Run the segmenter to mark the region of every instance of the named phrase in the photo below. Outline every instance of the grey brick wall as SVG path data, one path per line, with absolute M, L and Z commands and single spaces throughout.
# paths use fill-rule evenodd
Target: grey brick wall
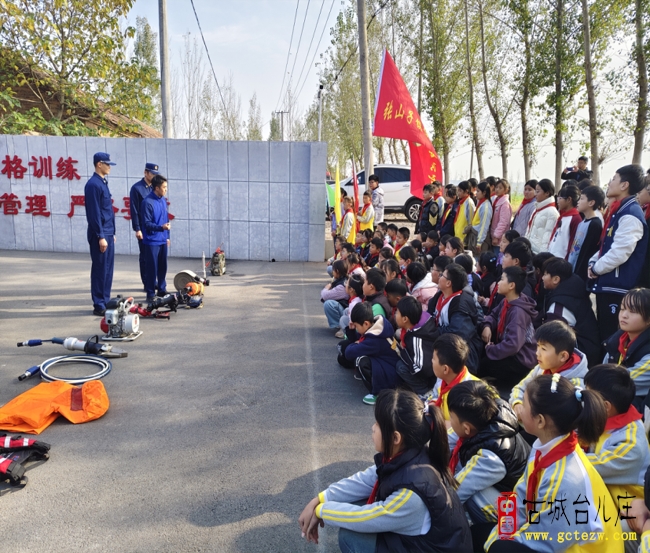
M 158 163 L 162 172 L 169 180 L 168 193 L 169 211 L 173 214 L 170 255 L 178 257 L 200 257 L 203 250 L 208 257 L 221 243 L 229 259 L 293 261 L 324 261 L 326 144 L 297 142 L 234 142 L 197 140 L 19 136 L 0 135 L 0 170 L 4 169 L 6 156 L 13 160 L 16 155 L 27 170 L 21 179 L 0 174 L 0 201 L 12 195 L 22 204 L 17 215 L 5 214 L 6 203 L 0 203 L 0 249 L 77 252 L 87 252 L 85 207 L 76 206 L 72 217 L 68 217 L 72 195 L 83 195 L 84 185 L 93 171 L 92 156 L 97 151 L 106 151 L 117 164 L 112 168 L 108 183 L 116 206 L 120 210 L 116 215 L 116 253 L 136 255 L 139 247 L 123 211 L 131 185 L 142 178 L 145 162 Z M 81 179 L 70 180 L 56 177 L 58 159 L 76 159 L 75 168 Z M 45 195 L 49 217 L 24 213 L 28 205 L 27 196 Z M 53 174 L 52 178 L 34 176 L 34 167 L 28 165 L 32 158 L 51 157 Z

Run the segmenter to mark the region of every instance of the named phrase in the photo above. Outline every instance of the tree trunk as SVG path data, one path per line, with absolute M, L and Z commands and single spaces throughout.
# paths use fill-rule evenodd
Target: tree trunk
M 449 184 L 450 180 L 450 153 L 449 142 L 447 134 L 444 130 L 442 135 L 443 151 L 443 168 L 445 185 Z
M 531 178 L 531 145 L 530 134 L 528 126 L 528 109 L 530 89 L 530 76 L 532 64 L 532 59 L 530 41 L 530 37 L 527 30 L 524 34 L 525 60 L 525 64 L 526 62 L 522 96 L 520 106 L 522 134 L 522 144 L 525 180 L 527 183 Z
M 406 142 L 404 140 L 400 140 L 399 142 L 401 147 L 404 159 L 404 164 L 406 165 L 410 165 L 409 152 L 406 146 Z
M 417 106 L 418 112 L 421 117 L 422 114 L 422 81 L 423 83 L 422 74 L 423 52 L 423 29 L 424 17 L 422 0 L 420 2 L 419 39 L 418 66 L 418 91 Z
M 648 115 L 648 77 L 644 46 L 644 28 L 643 21 L 644 9 L 644 4 L 643 0 L 635 0 L 636 53 L 636 57 L 638 72 L 638 79 L 639 94 L 636 125 L 634 131 L 634 146 L 632 163 L 637 164 L 641 163 L 646 128 Z
M 472 129 L 472 138 L 473 148 L 476 153 L 477 162 L 479 174 L 479 180 L 483 180 L 484 176 L 484 172 L 482 154 L 482 148 L 480 144 L 475 110 L 472 71 L 470 59 L 469 32 L 468 1 L 465 0 L 464 4 L 465 16 L 465 28 L 466 62 L 468 75 L 470 116 Z
M 484 85 L 486 100 L 489 110 L 494 120 L 497 133 L 502 163 L 502 177 L 507 180 L 508 178 L 508 159 L 507 142 L 503 130 L 503 122 L 495 106 L 491 100 L 489 90 L 487 79 L 487 68 L 485 50 L 484 23 L 482 5 L 482 1 L 479 0 L 479 12 L 481 43 L 481 53 L 483 81 Z
M 598 147 L 598 138 L 597 117 L 595 93 L 593 79 L 591 53 L 590 25 L 588 0 L 581 0 L 582 4 L 583 37 L 584 45 L 584 56 L 585 78 L 588 100 L 589 125 L 591 156 L 591 162 L 593 174 L 593 182 L 595 186 L 600 186 L 599 171 L 600 161 Z
M 556 41 L 555 64 L 555 188 L 558 192 L 561 187 L 561 176 L 563 168 L 563 135 L 562 128 L 564 121 L 562 94 L 562 56 L 563 34 L 563 18 L 564 0 L 558 0 L 556 15 Z

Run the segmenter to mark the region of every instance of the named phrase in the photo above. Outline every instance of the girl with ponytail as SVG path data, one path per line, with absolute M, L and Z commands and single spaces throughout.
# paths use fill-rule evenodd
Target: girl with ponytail
M 621 529 L 616 526 L 618 510 L 605 484 L 586 456 L 579 443 L 585 445 L 596 442 L 604 430 L 607 418 L 607 410 L 603 399 L 598 392 L 575 387 L 568 379 L 556 374 L 537 376 L 525 390 L 521 420 L 526 431 L 536 437 L 526 470 L 515 488 L 517 503 L 516 530 L 507 541 L 504 535 L 499 536 L 498 524 L 485 544 L 485 550 L 494 553 L 509 551 L 531 551 L 558 552 L 573 548 L 584 553 L 623 553 L 624 541 L 615 541 L 614 534 Z M 546 540 L 536 540 L 530 532 L 534 532 L 537 537 L 548 531 Z M 597 540 L 599 534 L 609 539 Z
M 307 504 L 299 518 L 302 535 L 309 541 L 318 542 L 318 527 L 327 524 L 339 527 L 339 545 L 342 552 L 377 553 L 422 551 L 463 553 L 472 551 L 471 536 L 466 516 L 455 490 L 457 485 L 449 468 L 449 450 L 446 425 L 440 409 L 432 404 L 425 408 L 416 393 L 402 389 L 386 389 L 379 393 L 375 406 L 375 422 L 372 428 L 372 439 L 376 450 L 375 465 L 350 477 L 333 484 Z

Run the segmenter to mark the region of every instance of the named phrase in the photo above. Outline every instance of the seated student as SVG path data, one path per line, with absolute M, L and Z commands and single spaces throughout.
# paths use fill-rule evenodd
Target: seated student
M 445 246 L 444 250 L 444 254 L 453 259 L 464 252 L 463 244 L 460 238 L 453 236 L 448 239 Z
M 422 241 L 416 238 L 412 239 L 409 244 L 415 251 L 416 253 L 416 257 L 422 254 Z
M 395 245 L 395 255 L 397 259 L 400 259 L 400 252 L 401 248 L 405 247 L 410 237 L 410 230 L 406 227 L 400 227 L 397 232 L 396 236 Z
M 351 197 L 346 196 L 343 200 L 344 210 L 338 232 L 344 241 L 353 244 L 356 238 L 356 221 L 353 209 L 354 201 Z
M 611 538 L 618 529 L 616 506 L 601 477 L 591 464 L 580 446 L 575 429 L 582 440 L 589 442 L 596 441 L 605 428 L 606 412 L 603 400 L 595 391 L 577 389 L 568 379 L 556 374 L 539 376 L 530 382 L 524 397 L 521 418 L 525 430 L 536 438 L 525 472 L 515 487 L 517 504 L 515 533 L 509 536 L 509 543 L 499 542 L 499 532 L 496 525 L 485 544 L 485 552 L 514 551 L 521 552 L 532 551 L 545 552 L 578 551 L 586 553 L 624 553 L 624 541 L 594 541 L 590 539 L 598 532 Z M 564 499 L 566 505 L 577 502 L 569 517 L 558 515 L 558 501 Z M 548 541 L 530 539 L 529 531 L 541 532 L 550 537 Z M 560 536 L 571 537 L 571 543 L 558 543 Z
M 587 457 L 603 479 L 621 512 L 625 504 L 631 505 L 631 497 L 644 498 L 643 478 L 650 464 L 650 451 L 642 420 L 642 416 L 632 404 L 636 394 L 636 389 L 628 371 L 622 366 L 609 364 L 592 367 L 584 378 L 586 388 L 600 393 L 604 400 L 607 411 L 607 421 L 604 432 L 596 443 L 590 444 Z
M 389 247 L 382 247 L 379 253 L 379 262 L 390 259 L 395 259 L 393 249 Z
M 386 234 L 389 240 L 389 245 L 393 248 L 395 248 L 397 236 L 398 228 L 394 223 L 390 223 L 387 227 Z
M 354 245 L 348 242 L 343 242 L 341 246 L 341 259 L 345 260 L 349 254 L 354 253 L 356 253 L 356 249 Z
M 327 272 L 330 277 L 332 277 L 332 265 L 334 261 L 341 258 L 341 252 L 343 241 L 343 239 L 338 235 L 333 238 L 334 246 L 334 255 L 327 260 Z
M 525 270 L 529 264 L 531 259 L 531 253 L 525 243 L 514 240 L 505 248 L 501 265 L 502 270 L 509 267 L 519 267 Z M 489 313 L 500 303 L 503 298 L 499 293 L 497 285 L 493 290 L 486 304 Z M 525 283 L 522 294 L 532 299 L 534 295 L 532 287 L 527 277 Z
M 474 270 L 474 258 L 470 255 L 461 253 L 454 258 L 454 262 L 462 266 L 465 270 L 468 276 L 469 285 L 476 294 L 480 295 L 483 289 L 482 285 L 481 278 Z
M 575 273 L 585 282 L 587 282 L 588 264 L 589 260 L 598 250 L 600 246 L 600 238 L 602 231 L 602 221 L 596 214 L 604 204 L 605 197 L 602 188 L 595 186 L 589 186 L 582 191 L 578 205 L 578 211 L 585 217 L 578 225 L 567 259 L 571 264 Z
M 529 384 L 540 375 L 559 374 L 568 379 L 576 386 L 584 387 L 583 380 L 588 370 L 586 356 L 576 348 L 576 338 L 573 329 L 564 322 L 558 320 L 548 322 L 538 328 L 535 334 L 535 339 L 537 343 L 537 359 L 538 363 L 523 380 L 513 387 L 509 401 L 515 412 L 521 421 L 524 394 Z
M 370 243 L 373 237 L 374 232 L 370 229 L 367 229 L 360 232 L 364 237 L 364 241 L 359 251 L 357 252 L 362 259 L 367 256 L 369 251 Z
M 463 246 L 467 243 L 468 234 L 474 215 L 475 205 L 471 198 L 471 187 L 468 181 L 461 181 L 457 187 L 458 205 L 454 219 L 454 235 L 460 239 Z
M 351 275 L 347 278 L 346 285 L 346 291 L 349 297 L 348 305 L 345 309 L 340 319 L 339 324 L 340 329 L 334 336 L 341 339 L 345 338 L 345 331 L 349 328 L 350 320 L 350 313 L 356 304 L 363 301 L 363 279 L 357 275 Z
M 380 252 L 383 246 L 383 241 L 379 238 L 373 237 L 370 241 L 368 252 L 366 256 L 363 261 L 365 266 L 368 268 L 371 268 L 376 266 L 379 260 Z
M 512 491 L 526 468 L 530 447 L 520 434 L 518 420 L 509 404 L 501 399 L 495 389 L 481 381 L 463 381 L 449 390 L 447 403 L 449 411 L 451 427 L 458 437 L 450 462 L 450 467 L 459 485 L 457 492 L 461 501 L 474 524 L 497 522 L 497 500 L 501 492 Z
M 381 262 L 379 266 L 380 270 L 384 271 L 387 283 L 395 279 L 404 280 L 400 267 L 399 263 L 394 259 L 388 259 Z
M 432 230 L 427 234 L 427 238 L 423 246 L 423 253 L 427 258 L 430 264 L 431 264 L 436 257 L 440 254 L 439 243 L 440 237 L 438 231 Z
M 504 255 L 505 250 L 507 246 L 520 236 L 518 232 L 512 229 L 506 231 L 503 235 L 499 243 L 499 252 L 497 262 L 498 265 L 501 265 Z
M 444 422 L 439 411 L 432 406 L 423 414 L 422 403 L 416 395 L 406 390 L 386 390 L 377 399 L 372 436 L 377 453 L 374 465 L 330 486 L 307 504 L 299 519 L 302 534 L 309 541 L 318 542 L 318 528 L 321 523 L 339 527 L 339 546 L 342 552 L 434 551 L 466 553 L 473 550 L 469 526 L 455 491 L 456 484 L 448 468 L 449 454 Z
M 364 205 L 361 207 L 360 212 L 357 216 L 357 221 L 359 222 L 361 231 L 368 229 L 372 230 L 374 226 L 375 211 L 373 207 L 372 202 L 371 192 L 368 190 L 364 191 L 362 200 Z
M 439 291 L 429 302 L 428 311 L 435 319 L 439 334 L 446 334 L 450 333 L 458 335 L 468 342 L 470 350 L 467 365 L 472 372 L 478 371 L 479 360 L 482 352 L 482 344 L 477 332 L 477 325 L 479 321 L 479 316 L 474 294 L 468 286 L 467 275 L 464 269 L 458 264 L 450 263 L 439 276 Z
M 363 286 L 363 293 L 365 298 L 365 302 L 369 303 L 372 307 L 374 316 L 380 315 L 386 317 L 390 314 L 391 308 L 385 295 L 384 291 L 386 284 L 386 278 L 383 272 L 376 268 L 368 270 L 365 276 L 365 280 Z
M 434 229 L 437 224 L 440 213 L 439 205 L 434 198 L 434 187 L 432 184 L 428 184 L 423 187 L 423 199 L 418 219 L 415 230 L 416 233 L 423 232 L 427 233 Z
M 349 253 L 345 260 L 348 270 L 349 275 L 355 274 L 365 279 L 365 272 L 362 267 L 360 257 L 355 253 Z
M 544 311 L 541 319 L 542 323 L 558 319 L 563 321 L 573 328 L 576 334 L 578 348 L 586 355 L 590 366 L 597 364 L 602 360 L 602 353 L 597 322 L 585 283 L 580 277 L 573 273 L 571 265 L 568 261 L 558 258 L 552 258 L 544 264 L 543 286 L 546 291 L 544 302 Z
M 481 254 L 478 265 L 480 271 L 481 285 L 481 291 L 479 294 L 479 303 L 482 305 L 487 302 L 481 301 L 490 297 L 492 290 L 492 285 L 496 286 L 498 280 L 496 275 L 497 269 L 497 256 L 491 249 Z
M 532 321 L 536 316 L 535 301 L 522 294 L 526 278 L 524 270 L 519 267 L 509 267 L 504 270 L 498 285 L 500 293 L 504 299 L 485 317 L 481 331 L 482 340 L 486 343 L 485 350 L 486 356 L 480 363 L 479 376 L 496 378 L 502 385 L 511 387 L 527 375 L 536 364 L 536 345 Z
M 397 258 L 403 276 L 405 276 L 406 269 L 409 265 L 417 260 L 417 255 L 415 249 L 407 245 L 399 250 L 399 255 Z
M 377 230 L 379 230 L 385 235 L 387 234 L 388 226 L 388 224 L 382 221 L 382 222 L 377 223 Z
M 421 262 L 415 262 L 408 265 L 406 269 L 406 277 L 411 287 L 411 294 L 416 300 L 420 302 L 424 309 L 427 309 L 429 300 L 438 292 L 438 286 L 432 282 L 430 273 Z
M 609 338 L 605 343 L 606 354 L 603 362 L 617 364 L 626 367 L 635 383 L 637 395 L 634 402 L 636 408 L 644 414 L 644 401 L 650 390 L 650 289 L 636 288 L 628 292 L 622 300 L 618 318 L 620 329 Z
M 408 295 L 408 289 L 405 280 L 399 278 L 395 278 L 387 282 L 385 289 L 385 294 L 391 309 L 388 318 L 393 328 L 397 327 L 395 316 L 397 306 L 400 300 Z
M 321 301 L 324 305 L 324 311 L 327 318 L 329 328 L 338 330 L 340 318 L 348 304 L 349 296 L 346 290 L 347 268 L 346 264 L 344 260 L 338 260 L 333 263 L 333 280 L 325 286 L 321 292 Z
M 443 196 L 445 205 L 440 217 L 438 226 L 436 230 L 438 230 L 441 236 L 447 235 L 454 236 L 454 220 L 456 215 L 458 203 L 457 200 L 457 188 L 453 185 L 447 185 Z
M 532 245 L 531 249 L 535 255 L 543 251 L 547 251 L 552 231 L 559 216 L 556 206 L 554 195 L 555 189 L 551 180 L 547 179 L 541 179 L 536 186 L 536 198 L 535 209 L 531 216 L 526 234 Z
M 395 388 L 397 384 L 396 364 L 399 359 L 396 352 L 392 349 L 390 340 L 393 336 L 394 330 L 385 316 L 381 315 L 374 315 L 372 305 L 367 302 L 356 304 L 351 313 L 350 324 L 360 338 L 355 342 L 348 344 L 342 352 L 348 361 L 354 361 L 362 380 L 369 392 L 363 399 L 363 403 L 370 405 L 375 405 L 377 396 L 381 390 Z
M 431 276 L 432 282 L 439 286 L 439 279 L 444 270 L 453 260 L 445 255 L 439 255 L 434 261 L 430 272 Z
M 531 265 L 532 264 L 534 271 L 535 286 L 533 288 L 534 299 L 536 299 L 537 304 L 538 318 L 535 324 L 536 328 L 541 325 L 540 314 L 544 313 L 544 300 L 546 293 L 544 288 L 542 279 L 544 273 L 543 269 L 545 262 L 555 257 L 548 252 L 543 252 L 533 256 Z
M 577 186 L 568 185 L 562 188 L 559 193 L 557 199 L 559 210 L 559 216 L 553 229 L 547 250 L 557 257 L 564 259 L 568 257 L 575 237 L 578 225 L 583 221 L 577 208 L 578 202 L 580 198 L 580 191 Z
M 395 322 L 400 331 L 400 336 L 397 351 L 400 358 L 396 368 L 398 376 L 410 389 L 422 397 L 425 397 L 431 393 L 436 380 L 432 366 L 433 345 L 436 338 L 436 329 L 435 322 L 427 312 L 422 310 L 422 306 L 413 296 L 406 296 L 399 300 L 395 315 Z

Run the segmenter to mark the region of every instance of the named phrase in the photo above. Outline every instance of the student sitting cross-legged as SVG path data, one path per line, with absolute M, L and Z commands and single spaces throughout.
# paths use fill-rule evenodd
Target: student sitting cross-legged
M 391 307 L 384 293 L 386 282 L 386 278 L 383 272 L 377 268 L 372 268 L 366 272 L 363 288 L 363 293 L 365 297 L 365 301 L 371 304 L 374 315 L 381 315 L 385 317 L 389 316 L 391 312 Z
M 433 348 L 436 337 L 436 327 L 435 322 L 428 312 L 422 310 L 421 304 L 413 296 L 407 296 L 400 299 L 397 305 L 395 316 L 396 325 L 400 330 L 400 337 L 397 351 L 400 359 L 397 363 L 397 373 L 399 377 L 409 388 L 422 397 L 426 397 L 431 392 L 436 381 L 436 377 L 433 372 L 432 363 Z
M 324 305 L 324 310 L 328 323 L 330 329 L 338 329 L 340 319 L 343 314 L 346 307 L 348 306 L 349 296 L 346 290 L 347 268 L 345 261 L 340 259 L 335 261 L 332 265 L 333 271 L 333 280 L 322 289 L 321 294 L 321 300 Z
M 520 434 L 518 420 L 509 404 L 501 399 L 495 389 L 481 381 L 465 381 L 455 386 L 448 394 L 448 404 L 451 426 L 458 438 L 451 457 L 450 467 L 459 485 L 457 492 L 470 517 L 475 524 L 491 522 L 497 523 L 497 500 L 501 492 L 512 491 L 525 469 L 531 448 Z

